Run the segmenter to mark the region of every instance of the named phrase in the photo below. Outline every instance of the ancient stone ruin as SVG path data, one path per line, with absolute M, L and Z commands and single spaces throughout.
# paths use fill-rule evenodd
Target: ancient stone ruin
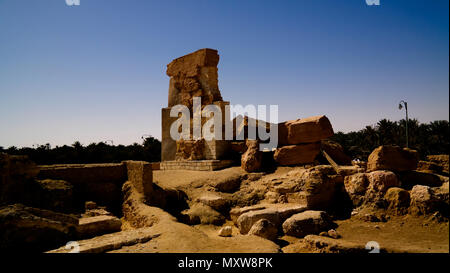
M 170 117 L 170 110 L 177 105 L 182 105 L 187 106 L 191 114 L 190 119 L 192 125 L 193 122 L 193 97 L 201 97 L 201 107 L 212 104 L 216 105 L 223 109 L 229 102 L 224 102 L 220 93 L 218 85 L 218 68 L 219 56 L 216 50 L 208 49 L 202 49 L 195 52 L 176 59 L 167 65 L 167 74 L 170 78 L 168 102 L 168 107 L 162 109 L 162 147 L 161 158 L 163 162 L 162 167 L 166 169 L 177 168 L 183 168 L 199 170 L 211 170 L 218 167 L 221 168 L 230 165 L 230 161 L 220 161 L 226 158 L 226 154 L 229 148 L 229 142 L 221 140 L 212 140 L 206 141 L 203 139 L 193 140 L 192 126 L 191 125 L 190 140 L 174 140 L 170 135 L 170 127 L 177 117 Z M 177 161 L 188 161 L 183 164 Z M 201 125 L 206 121 L 203 117 Z M 197 162 L 202 159 L 204 162 Z
M 317 116 L 278 123 L 278 146 L 275 151 L 268 151 L 272 155 L 263 157 L 263 151 L 260 151 L 258 139 L 248 139 L 249 123 L 250 118 L 244 117 L 239 123 L 233 118 L 233 140 L 208 140 L 203 139 L 175 140 L 170 137 L 170 127 L 178 117 L 170 117 L 170 110 L 177 105 L 184 105 L 189 107 L 191 123 L 194 115 L 193 103 L 193 97 L 200 97 L 202 106 L 214 104 L 220 107 L 225 114 L 224 107 L 230 103 L 223 100 L 218 85 L 218 70 L 219 56 L 217 50 L 209 49 L 202 49 L 176 59 L 167 65 L 167 74 L 170 78 L 169 86 L 168 107 L 162 109 L 162 149 L 161 156 L 163 169 L 215 170 L 229 166 L 233 163 L 233 159 L 240 161 L 243 169 L 249 172 L 261 170 L 263 158 L 271 158 L 279 165 L 292 165 L 313 163 L 320 152 L 321 146 L 321 141 L 333 135 L 333 129 L 327 117 L 323 116 Z M 232 116 L 223 114 L 221 128 L 224 129 L 226 121 L 231 121 Z M 244 132 L 245 139 L 238 141 L 237 136 L 241 131 Z M 255 121 L 255 125 L 259 127 L 259 121 Z M 202 126 L 206 120 L 202 119 Z M 192 137 L 192 127 L 190 133 Z
M 396 146 L 382 145 L 373 150 L 366 161 L 352 161 L 339 143 L 329 140 L 334 133 L 329 119 L 322 115 L 277 123 L 278 145 L 272 150 L 261 150 L 259 144 L 263 141 L 257 134 L 255 138 L 250 137 L 251 126 L 271 126 L 245 116 L 240 120 L 223 115 L 220 126 L 231 119 L 233 131 L 231 140 L 183 139 L 175 140 L 170 137 L 170 126 L 178 118 L 170 116 L 171 108 L 184 105 L 191 113 L 189 123 L 193 123 L 193 113 L 197 111 L 194 97 L 201 97 L 200 109 L 210 103 L 222 109 L 230 103 L 222 100 L 217 81 L 219 56 L 216 50 L 202 49 L 171 61 L 167 68 L 167 74 L 170 78 L 168 107 L 162 109 L 162 162 L 127 161 L 101 164 L 69 164 L 38 166 L 26 157 L 0 153 L 0 251 L 65 253 L 73 251 L 85 253 L 120 252 L 225 252 L 255 253 L 260 252 L 308 252 L 367 253 L 366 245 L 368 241 L 384 240 L 380 252 L 431 252 L 448 252 L 449 180 L 449 155 L 432 155 L 420 160 L 417 151 Z M 202 118 L 199 123 L 204 124 L 207 120 Z M 244 139 L 237 138 L 242 132 Z

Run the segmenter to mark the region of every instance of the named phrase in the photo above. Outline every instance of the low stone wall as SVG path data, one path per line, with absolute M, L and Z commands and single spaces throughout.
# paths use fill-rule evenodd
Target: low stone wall
M 76 206 L 82 209 L 85 201 L 94 201 L 99 204 L 107 207 L 117 215 L 121 215 L 122 195 L 121 190 L 123 185 L 126 181 L 130 181 L 144 196 L 148 196 L 152 195 L 152 170 L 159 167 L 159 163 L 152 163 L 141 161 L 125 161 L 120 163 L 88 164 L 69 164 L 47 165 L 39 166 L 39 172 L 36 178 L 41 179 L 63 180 L 68 182 L 73 185 L 74 191 L 74 200 L 78 200 Z
M 37 177 L 39 179 L 46 179 L 63 180 L 72 184 L 74 188 L 74 200 L 77 200 L 76 207 L 83 208 L 84 201 L 94 201 L 101 205 L 106 206 L 114 213 L 120 213 L 121 209 L 121 189 L 123 184 L 127 179 L 127 171 L 125 163 L 108 163 L 106 164 L 75 164 L 47 165 L 39 166 L 40 170 Z
M 121 163 L 112 163 L 90 164 L 68 164 L 46 165 L 40 165 L 39 168 L 38 178 L 45 178 L 59 180 L 64 180 L 73 183 L 106 183 L 104 182 L 113 183 L 122 183 L 127 177 L 126 167 L 123 162 Z

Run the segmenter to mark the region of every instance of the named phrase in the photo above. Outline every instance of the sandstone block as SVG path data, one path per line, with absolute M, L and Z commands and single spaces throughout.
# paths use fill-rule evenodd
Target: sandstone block
M 311 117 L 288 121 L 279 124 L 279 144 L 284 145 L 289 145 L 305 143 L 311 143 L 318 142 L 322 140 L 332 136 L 334 133 L 331 124 L 329 120 L 326 116 L 315 116 Z
M 226 226 L 224 227 L 223 227 L 219 230 L 218 235 L 222 237 L 231 237 L 232 235 L 232 227 L 230 226 Z
M 241 160 L 241 167 L 247 172 L 255 172 L 259 170 L 260 170 L 262 161 L 262 153 L 259 149 L 259 142 L 256 140 L 247 140 L 246 143 L 247 148 L 246 152 L 242 155 Z
M 266 208 L 263 209 L 251 210 L 240 215 L 237 219 L 237 224 L 242 235 L 243 234 L 247 234 L 251 228 L 257 221 L 261 219 L 265 219 L 271 222 L 276 226 L 278 226 L 286 219 L 292 215 L 306 210 L 306 206 L 293 204 L 268 204 Z
M 399 171 L 403 171 L 414 170 L 417 168 L 418 160 L 418 155 L 417 151 L 405 148 L 401 148 L 397 146 L 378 146 L 369 156 L 367 166 L 368 171 L 382 170 Z
M 409 189 L 410 189 L 415 185 L 423 185 L 433 187 L 437 187 L 442 185 L 442 183 L 441 176 L 435 174 L 423 172 L 415 171 L 405 171 L 403 172 L 399 172 L 398 175 L 402 185 L 402 187 Z
M 267 219 L 260 219 L 254 224 L 253 225 L 248 233 L 249 235 L 253 235 L 261 237 L 272 241 L 276 239 L 277 237 L 278 231 L 278 227 Z
M 282 225 L 284 233 L 287 235 L 298 237 L 303 237 L 310 234 L 318 234 L 323 231 L 326 231 L 336 226 L 326 212 L 322 211 L 315 211 L 309 210 L 294 215 L 287 219 Z
M 175 117 L 170 117 L 171 106 L 167 108 L 162 108 L 161 113 L 161 124 L 162 128 L 161 130 L 162 134 L 161 147 L 161 161 L 168 161 L 175 160 L 176 150 L 176 141 L 171 137 L 170 132 L 171 124 L 179 118 Z
M 194 203 L 189 209 L 182 211 L 181 215 L 182 214 L 184 218 L 183 220 L 185 223 L 193 225 L 198 224 L 204 224 L 221 225 L 225 222 L 225 218 L 220 213 L 208 206 L 200 203 Z
M 121 230 L 121 225 L 122 225 L 121 221 L 117 217 L 104 215 L 103 216 L 99 216 L 80 218 L 79 220 L 79 224 L 77 227 L 78 238 L 85 238 L 116 232 Z
M 219 61 L 219 55 L 217 54 L 217 50 L 209 49 L 200 49 L 200 50 L 178 58 L 167 65 L 167 75 L 171 78 L 169 90 L 169 107 L 179 104 L 187 105 L 192 110 L 193 101 L 193 97 L 198 96 L 202 98 L 202 104 L 207 105 L 211 104 L 215 101 L 223 101 L 218 86 L 218 78 L 217 65 Z
M 44 180 L 37 180 L 36 183 L 37 186 L 36 191 L 32 198 L 31 202 L 34 206 L 45 209 L 53 210 L 53 211 L 69 213 L 74 210 L 74 206 L 73 185 L 63 180 L 58 180 L 46 179 Z
M 144 197 L 149 198 L 153 193 L 153 181 L 152 166 L 150 163 L 142 161 L 125 161 L 126 167 L 127 169 L 128 181 L 130 181 L 139 193 L 143 194 Z
M 313 163 L 320 151 L 320 143 L 315 143 L 305 144 L 285 146 L 276 149 L 274 154 L 274 158 L 277 163 L 281 165 L 295 165 Z
M 17 251 L 21 253 L 25 251 L 45 251 L 59 246 L 66 243 L 76 235 L 76 227 L 78 223 L 78 219 L 69 215 L 46 210 L 28 207 L 18 204 L 0 207 L 0 250 Z
M 409 192 L 401 188 L 395 187 L 393 187 L 388 189 L 384 197 L 387 202 L 389 203 L 388 207 L 388 211 L 394 214 L 395 215 L 402 215 L 407 213 L 409 205 L 410 205 L 410 196 Z
M 428 214 L 435 211 L 438 200 L 434 195 L 431 187 L 420 185 L 415 185 L 410 192 L 410 207 L 409 212 L 414 215 L 421 215 Z
M 364 199 L 364 196 L 366 192 L 368 184 L 368 181 L 365 173 L 359 173 L 348 176 L 347 175 L 344 179 L 344 183 L 345 189 L 349 196 L 352 201 L 353 205 L 356 207 L 362 204 Z
M 206 193 L 197 198 L 197 201 L 214 209 L 214 210 L 221 211 L 227 208 L 228 204 L 229 204 L 229 200 L 219 195 L 212 193 Z
M 449 172 L 449 155 L 431 155 L 427 156 L 428 161 L 430 161 L 438 165 L 442 168 L 442 172 L 448 176 Z
M 397 177 L 394 172 L 388 171 L 374 171 L 367 174 L 368 181 L 369 183 L 368 190 L 372 190 L 376 192 L 381 192 L 385 193 L 390 187 L 398 187 L 400 186 L 400 182 L 397 178 Z

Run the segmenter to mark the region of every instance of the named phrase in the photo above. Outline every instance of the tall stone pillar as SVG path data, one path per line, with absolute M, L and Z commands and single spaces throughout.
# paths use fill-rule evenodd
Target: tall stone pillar
M 224 124 L 225 116 L 224 106 L 230 102 L 224 102 L 220 93 L 218 85 L 218 68 L 219 56 L 217 50 L 207 48 L 198 50 L 194 52 L 175 59 L 167 65 L 167 74 L 170 78 L 168 100 L 168 107 L 162 109 L 161 115 L 162 119 L 162 146 L 161 157 L 162 161 L 166 161 L 183 160 L 220 159 L 225 156 L 228 149 L 228 142 L 223 140 L 225 136 L 224 128 L 216 128 L 223 131 L 223 136 L 222 140 L 216 140 L 195 142 L 195 140 L 177 141 L 173 140 L 170 135 L 170 128 L 172 124 L 177 118 L 170 117 L 170 111 L 174 105 L 185 105 L 190 109 L 191 119 L 191 136 L 193 131 L 192 125 L 193 111 L 193 97 L 200 97 L 202 106 L 213 104 L 219 106 L 222 111 L 222 125 Z M 201 122 L 202 126 L 206 122 L 206 118 L 201 118 Z

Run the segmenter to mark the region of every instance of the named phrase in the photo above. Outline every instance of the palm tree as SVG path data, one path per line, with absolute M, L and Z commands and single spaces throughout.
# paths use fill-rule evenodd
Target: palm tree
M 376 129 L 379 137 L 380 143 L 378 144 L 384 145 L 391 144 L 395 144 L 394 135 L 395 135 L 396 123 L 391 121 L 387 119 L 382 119 L 377 123 L 377 127 Z

